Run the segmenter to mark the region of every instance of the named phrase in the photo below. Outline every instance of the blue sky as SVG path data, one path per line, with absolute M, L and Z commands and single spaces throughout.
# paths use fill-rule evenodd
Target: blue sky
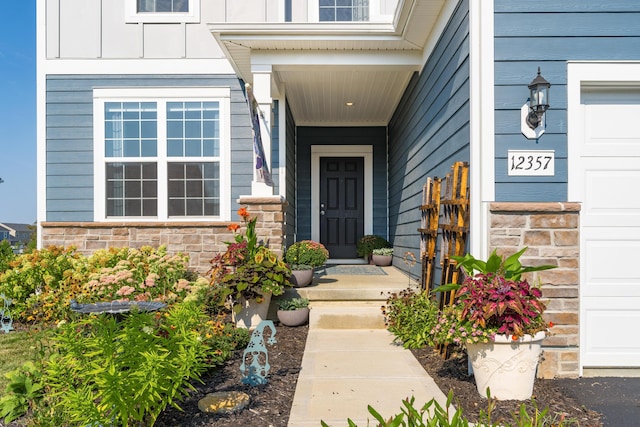
M 4 181 L 0 186 L 0 222 L 33 224 L 36 220 L 36 69 L 35 0 L 3 1 L 3 14 L 6 18 L 0 28 L 0 176 Z

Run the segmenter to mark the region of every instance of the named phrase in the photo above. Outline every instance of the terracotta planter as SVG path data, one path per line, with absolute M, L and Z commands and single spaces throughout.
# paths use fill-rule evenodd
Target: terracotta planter
M 308 270 L 292 270 L 291 275 L 291 281 L 295 287 L 304 287 L 308 285 L 312 282 L 314 270 L 310 269 Z
M 307 307 L 294 310 L 277 310 L 277 316 L 282 325 L 289 326 L 299 326 L 304 324 L 308 322 L 310 309 Z
M 255 329 L 261 321 L 266 320 L 271 299 L 271 294 L 264 295 L 264 300 L 260 303 L 253 299 L 249 300 L 241 300 L 240 303 L 242 306 L 241 312 L 233 314 L 233 319 L 237 327 L 244 328 L 251 330 Z
M 495 342 L 474 344 L 467 344 L 467 353 L 472 365 L 478 391 L 481 396 L 486 397 L 486 388 L 490 388 L 491 396 L 499 400 L 526 400 L 531 398 L 537 367 L 541 351 L 541 344 L 546 335 L 544 331 L 538 332 L 535 336 L 527 335 L 515 341 L 511 340 L 511 336 L 501 335 L 495 335 Z
M 378 255 L 372 254 L 372 259 L 373 263 L 377 266 L 389 266 L 391 265 L 393 260 L 393 256 L 391 255 Z

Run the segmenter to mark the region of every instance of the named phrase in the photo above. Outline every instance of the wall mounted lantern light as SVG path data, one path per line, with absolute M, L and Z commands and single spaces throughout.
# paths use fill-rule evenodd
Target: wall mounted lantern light
M 521 109 L 521 132 L 529 139 L 538 139 L 545 131 L 545 113 L 549 108 L 549 91 L 551 84 L 541 76 L 539 66 L 537 75 L 529 85 L 530 95 L 528 104 L 524 104 Z

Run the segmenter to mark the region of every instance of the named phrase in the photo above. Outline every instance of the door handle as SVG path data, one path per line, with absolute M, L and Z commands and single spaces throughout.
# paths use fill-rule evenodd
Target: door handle
M 325 211 L 324 210 L 320 210 L 320 215 L 325 215 Z

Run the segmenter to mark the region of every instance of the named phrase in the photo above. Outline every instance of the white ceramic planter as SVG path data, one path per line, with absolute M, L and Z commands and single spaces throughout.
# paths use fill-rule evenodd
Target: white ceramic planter
M 534 336 L 527 335 L 515 341 L 511 340 L 511 336 L 501 335 L 496 335 L 494 343 L 467 344 L 467 353 L 472 365 L 478 391 L 481 396 L 486 397 L 486 388 L 490 388 L 491 396 L 499 400 L 526 400 L 531 397 L 538 363 L 541 351 L 541 344 L 546 335 L 544 331 L 538 333 Z
M 291 281 L 295 287 L 304 287 L 308 285 L 312 282 L 314 270 L 310 269 L 308 270 L 292 270 L 291 275 Z
M 302 308 L 293 310 L 277 310 L 277 316 L 279 320 L 283 325 L 288 326 L 297 326 L 305 324 L 309 318 L 309 307 Z
M 264 296 L 263 302 L 259 303 L 255 299 L 247 300 L 241 300 L 240 303 L 242 306 L 241 312 L 233 314 L 233 319 L 235 322 L 237 327 L 244 328 L 251 330 L 255 329 L 261 321 L 266 320 L 271 299 L 271 293 Z
M 372 257 L 372 262 L 377 266 L 389 266 L 391 265 L 393 260 L 393 256 L 391 255 L 377 255 L 373 254 Z

